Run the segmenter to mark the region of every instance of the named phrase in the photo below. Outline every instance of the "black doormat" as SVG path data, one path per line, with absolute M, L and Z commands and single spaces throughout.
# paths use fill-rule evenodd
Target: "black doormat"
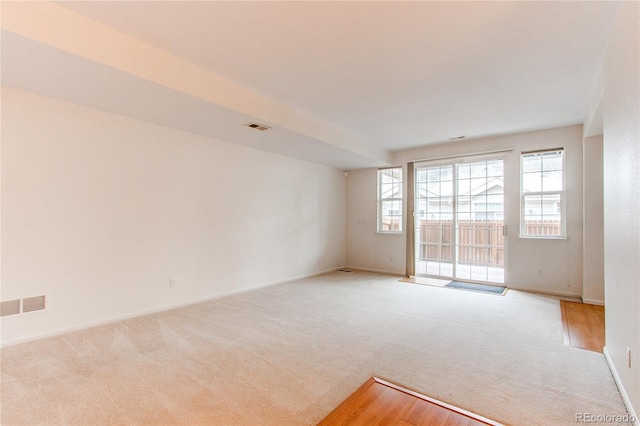
M 454 288 L 478 292 L 494 294 L 499 295 L 503 295 L 506 291 L 506 287 L 500 287 L 498 286 L 486 285 L 454 281 L 452 281 L 444 286 L 446 287 Z

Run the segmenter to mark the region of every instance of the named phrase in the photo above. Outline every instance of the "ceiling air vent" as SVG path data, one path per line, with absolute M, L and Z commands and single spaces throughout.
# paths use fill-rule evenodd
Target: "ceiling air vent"
M 457 140 L 461 140 L 466 138 L 467 137 L 463 135 L 461 136 L 451 137 L 447 138 L 451 141 Z
M 255 129 L 262 131 L 265 131 L 271 129 L 271 127 L 269 126 L 253 122 L 249 123 L 244 126 Z

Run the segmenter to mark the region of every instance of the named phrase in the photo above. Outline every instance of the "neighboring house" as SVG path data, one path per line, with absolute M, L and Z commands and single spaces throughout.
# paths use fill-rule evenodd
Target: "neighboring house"
M 493 178 L 478 186 L 469 189 L 457 196 L 457 203 L 458 221 L 504 221 L 504 184 L 502 178 Z M 453 195 L 440 196 L 428 190 L 425 185 L 419 185 L 418 191 L 418 204 L 416 208 L 419 217 L 428 220 L 443 220 L 447 221 L 453 219 Z
M 494 178 L 457 196 L 458 219 L 465 221 L 504 221 L 504 183 L 502 178 Z M 416 207 L 418 217 L 429 220 L 453 220 L 453 196 L 440 196 L 430 191 L 424 186 L 418 186 L 418 203 Z M 543 215 L 546 220 L 559 221 L 561 216 L 560 195 L 551 195 L 543 198 L 541 203 L 527 203 L 524 210 L 527 222 L 538 223 L 537 218 Z

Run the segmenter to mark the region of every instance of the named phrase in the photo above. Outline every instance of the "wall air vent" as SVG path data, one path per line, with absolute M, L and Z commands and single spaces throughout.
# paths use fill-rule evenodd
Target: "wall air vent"
M 19 314 L 20 312 L 20 299 L 15 299 L 17 300 L 4 301 L 0 303 L 0 316 L 5 316 Z
M 265 131 L 271 129 L 271 127 L 269 126 L 253 122 L 245 124 L 245 126 L 250 128 L 255 129 L 262 131 Z
M 24 298 L 22 301 L 23 307 L 23 313 L 45 309 L 45 296 L 43 295 L 41 296 L 32 297 L 28 298 Z

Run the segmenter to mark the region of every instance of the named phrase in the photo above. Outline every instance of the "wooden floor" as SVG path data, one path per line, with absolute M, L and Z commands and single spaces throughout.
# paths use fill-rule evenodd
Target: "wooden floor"
M 605 342 L 605 330 L 604 307 L 600 306 L 560 300 L 565 345 L 577 348 L 589 350 L 602 353 Z
M 331 425 L 387 425 L 416 426 L 438 426 L 442 425 L 457 426 L 500 425 L 500 424 L 434 399 L 409 390 L 377 378 L 372 377 L 318 424 L 322 426 Z

